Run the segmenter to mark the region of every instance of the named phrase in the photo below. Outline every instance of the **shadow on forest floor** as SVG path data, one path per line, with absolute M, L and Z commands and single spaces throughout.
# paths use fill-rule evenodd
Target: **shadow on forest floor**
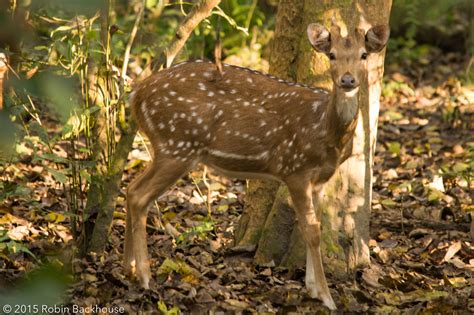
M 463 70 L 460 55 L 450 54 L 442 57 L 436 56 L 429 63 L 410 67 L 411 73 L 398 72 L 399 65 L 388 66 L 380 116 L 378 143 L 375 161 L 375 177 L 370 246 L 373 266 L 359 272 L 353 281 L 333 283 L 328 275 L 333 295 L 340 311 L 385 313 L 425 311 L 431 313 L 474 312 L 474 247 L 469 236 L 469 213 L 472 209 L 472 175 L 468 164 L 474 155 L 473 110 L 473 92 L 461 86 L 457 78 Z M 281 268 L 268 266 L 253 266 L 245 259 L 226 256 L 224 248 L 232 243 L 232 235 L 242 209 L 246 182 L 211 176 L 212 194 L 212 222 L 207 217 L 206 203 L 189 176 L 182 180 L 159 201 L 161 219 L 171 223 L 180 235 L 176 241 L 162 231 L 156 209 L 151 210 L 148 242 L 152 264 L 153 279 L 150 291 L 145 293 L 135 288 L 129 289 L 130 282 L 124 277 L 121 262 L 124 228 L 123 193 L 119 199 L 107 255 L 72 262 L 76 280 L 66 292 L 67 305 L 93 306 L 120 306 L 132 315 L 139 309 L 152 312 L 186 313 L 209 310 L 263 312 L 310 312 L 325 311 L 318 301 L 308 299 L 304 290 L 304 270 L 291 272 Z M 11 196 L 3 201 L 0 208 L 3 215 L 0 223 L 25 245 L 8 255 L 0 256 L 0 288 L 8 288 L 18 277 L 38 264 L 31 256 L 54 263 L 71 254 L 70 240 L 69 218 L 61 213 L 65 202 L 63 192 L 41 166 L 24 161 L 6 169 L 11 178 L 28 182 L 33 194 L 26 196 Z M 125 175 L 125 186 L 138 170 L 134 168 Z M 133 159 L 143 155 L 138 146 L 131 155 Z M 194 178 L 202 178 L 202 170 L 196 170 Z M 198 185 L 205 192 L 205 186 L 201 181 Z M 58 246 L 62 248 L 58 257 Z

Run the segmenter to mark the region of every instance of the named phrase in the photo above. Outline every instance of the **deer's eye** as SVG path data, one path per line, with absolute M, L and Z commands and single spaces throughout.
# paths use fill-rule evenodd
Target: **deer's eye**
M 366 60 L 368 56 L 368 55 L 365 51 L 363 54 L 362 52 L 361 58 L 362 60 Z
M 336 58 L 335 54 L 333 53 L 329 53 L 329 55 L 328 55 L 330 60 L 335 60 Z

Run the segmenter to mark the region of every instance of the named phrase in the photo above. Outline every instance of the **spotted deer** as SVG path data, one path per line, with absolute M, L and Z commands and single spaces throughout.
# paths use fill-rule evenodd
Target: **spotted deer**
M 135 87 L 131 103 L 133 114 L 141 130 L 150 140 L 153 153 L 153 160 L 143 173 L 129 185 L 127 195 L 127 208 L 124 265 L 127 272 L 135 274 L 144 288 L 149 288 L 150 274 L 146 236 L 147 207 L 151 201 L 158 197 L 199 162 L 209 166 L 228 176 L 240 178 L 264 178 L 278 180 L 287 185 L 295 209 L 297 220 L 307 246 L 306 285 L 311 297 L 320 299 L 330 309 L 336 308 L 326 281 L 320 253 L 320 223 L 313 207 L 313 199 L 333 174 L 338 166 L 351 155 L 352 141 L 358 117 L 358 98 L 359 86 L 367 75 L 367 54 L 380 52 L 387 43 L 389 28 L 384 25 L 374 26 L 366 32 L 358 28 L 343 37 L 338 26 L 333 25 L 329 30 L 318 24 L 310 24 L 307 28 L 307 35 L 313 48 L 329 57 L 333 87 L 332 91 L 295 84 L 245 68 L 224 64 L 220 72 L 213 63 L 203 61 L 185 62 L 153 74 Z

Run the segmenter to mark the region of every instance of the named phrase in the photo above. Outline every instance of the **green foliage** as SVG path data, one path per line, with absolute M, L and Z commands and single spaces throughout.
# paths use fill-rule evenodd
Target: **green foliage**
M 166 303 L 162 301 L 158 301 L 157 303 L 157 307 L 160 312 L 164 315 L 176 315 L 181 314 L 181 311 L 179 307 L 177 306 L 173 306 L 169 308 L 167 307 Z
M 470 187 L 472 182 L 474 179 L 474 142 L 468 142 L 466 152 L 462 161 L 458 161 L 451 163 L 447 163 L 441 166 L 441 170 L 443 178 L 453 180 L 465 179 L 467 187 Z
M 419 10 L 420 1 L 416 0 L 411 0 L 413 1 L 407 1 L 405 4 L 406 14 L 404 18 L 403 19 L 403 23 L 407 25 L 408 26 L 405 35 L 405 39 L 406 37 L 407 41 L 412 41 L 415 37 L 419 24 L 420 26 L 420 21 L 418 20 Z
M 409 39 L 413 39 L 419 30 L 420 25 L 435 25 L 447 27 L 452 26 L 455 22 L 460 11 L 462 12 L 465 7 L 469 6 L 470 0 L 449 0 L 441 1 L 419 0 L 394 0 L 393 2 L 391 20 L 391 28 L 395 30 L 398 34 L 400 28 L 405 30 L 404 37 Z
M 443 34 L 447 37 L 468 27 L 470 17 L 467 8 L 471 5 L 469 0 L 427 1 L 429 0 L 395 0 L 393 3 L 390 24 L 392 35 L 388 45 L 388 52 L 387 57 L 390 63 L 398 63 L 409 64 L 412 62 L 420 62 L 423 66 L 429 62 L 426 56 L 431 48 L 426 45 L 420 45 L 420 42 L 428 37 L 433 45 L 437 39 L 434 34 L 440 35 Z M 463 46 L 461 42 L 458 47 L 452 47 L 458 49 Z M 432 34 L 427 34 L 427 32 L 436 32 Z
M 178 244 L 184 244 L 187 242 L 192 241 L 192 239 L 196 238 L 203 239 L 207 238 L 208 234 L 214 231 L 214 222 L 210 221 L 205 221 L 198 225 L 193 227 L 180 235 L 176 240 Z
M 62 267 L 55 264 L 49 264 L 51 265 L 46 265 L 37 270 L 28 273 L 25 278 L 21 280 L 18 286 L 14 289 L 10 289 L 9 292 L 0 296 L 0 305 L 23 305 L 27 307 L 37 305 L 51 306 L 58 305 L 62 302 L 62 298 L 67 285 L 71 279 L 64 271 Z M 39 311 L 35 311 L 31 308 L 30 310 L 26 309 L 21 312 L 25 314 L 33 314 L 42 313 Z
M 187 59 L 204 58 L 214 60 L 214 47 L 216 43 L 216 33 L 217 25 L 219 24 L 221 38 L 224 57 L 236 53 L 245 46 L 249 46 L 252 40 L 252 36 L 248 36 L 256 31 L 264 25 L 266 17 L 257 5 L 257 1 L 253 0 L 224 0 L 219 7 L 214 10 L 212 16 L 206 21 L 196 28 L 192 37 L 187 41 L 186 46 L 181 56 L 181 59 Z
M 16 128 L 8 114 L 4 111 L 0 111 L 0 164 L 2 160 L 7 160 L 11 159 L 11 157 L 14 151 L 14 146 L 17 132 Z

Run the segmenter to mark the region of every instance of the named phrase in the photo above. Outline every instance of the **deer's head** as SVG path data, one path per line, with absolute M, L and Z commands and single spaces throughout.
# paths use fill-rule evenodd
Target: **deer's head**
M 307 31 L 308 37 L 311 44 L 316 51 L 326 54 L 330 60 L 330 72 L 335 86 L 348 92 L 357 88 L 367 72 L 367 58 L 369 54 L 380 52 L 386 45 L 389 35 L 389 27 L 386 25 L 378 25 L 371 28 L 366 32 L 364 30 L 357 28 L 345 37 L 341 36 L 340 27 L 333 23 L 329 31 L 322 25 L 313 23 L 308 26 Z

